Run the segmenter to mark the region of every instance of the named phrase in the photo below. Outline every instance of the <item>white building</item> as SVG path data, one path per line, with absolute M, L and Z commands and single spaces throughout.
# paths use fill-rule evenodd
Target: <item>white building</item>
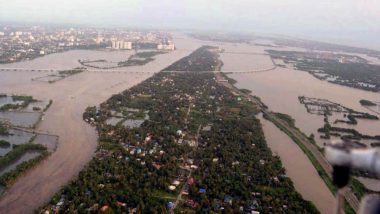
M 123 49 L 126 49 L 131 50 L 132 48 L 132 42 L 124 42 L 123 45 Z
M 175 50 L 175 46 L 174 43 L 170 42 L 167 44 L 163 44 L 161 43 L 157 45 L 157 49 L 160 50 L 167 50 L 171 51 Z
M 127 42 L 119 40 L 115 41 L 112 41 L 112 43 L 111 48 L 114 49 L 124 49 L 131 50 L 132 48 L 132 42 Z

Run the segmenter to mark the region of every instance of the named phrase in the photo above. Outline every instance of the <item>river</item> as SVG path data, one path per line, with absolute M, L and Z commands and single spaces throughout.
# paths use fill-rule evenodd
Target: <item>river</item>
M 316 170 L 302 150 L 284 133 L 280 130 L 272 123 L 264 118 L 260 114 L 259 118 L 261 122 L 268 146 L 271 148 L 272 152 L 280 157 L 282 163 L 286 170 L 286 173 L 292 180 L 296 190 L 302 195 L 305 200 L 312 201 L 316 206 L 320 212 L 328 214 L 333 213 L 336 205 L 334 197 L 318 174 Z
M 157 55 L 155 60 L 143 66 L 137 66 L 122 68 L 120 73 L 94 72 L 82 72 L 51 84 L 44 82 L 31 81 L 32 78 L 43 76 L 47 72 L 39 72 L 25 71 L 21 72 L 5 71 L 0 72 L 0 93 L 31 95 L 40 100 L 53 100 L 53 104 L 49 109 L 37 129 L 41 131 L 60 136 L 57 149 L 44 161 L 19 178 L 0 198 L 0 213 L 31 213 L 46 202 L 65 184 L 75 177 L 92 158 L 97 145 L 97 134 L 94 128 L 85 123 L 82 119 L 82 115 L 86 107 L 98 105 L 108 99 L 112 94 L 119 93 L 133 86 L 150 77 L 153 72 L 158 72 L 198 48 L 200 44 L 180 35 L 175 35 L 174 40 L 177 47 L 176 51 L 166 54 Z M 113 60 L 126 59 L 132 51 L 102 51 L 74 50 L 66 52 L 48 55 L 34 60 L 2 65 L 0 67 L 5 68 L 11 67 L 37 69 L 69 69 L 80 66 L 77 59 L 108 59 Z M 141 73 L 131 73 L 127 71 L 137 71 Z
M 0 213 L 32 213 L 34 209 L 46 203 L 56 191 L 74 177 L 93 156 L 97 143 L 97 134 L 94 129 L 82 121 L 82 114 L 87 106 L 97 105 L 107 99 L 113 94 L 118 93 L 144 80 L 152 75 L 151 71 L 157 72 L 179 59 L 187 55 L 203 44 L 216 45 L 226 50 L 221 54 L 221 58 L 224 63 L 223 71 L 236 72 L 271 69 L 274 65 L 265 51 L 268 47 L 245 44 L 234 44 L 219 42 L 205 42 L 188 38 L 182 35 L 176 35 L 174 40 L 178 50 L 168 54 L 156 55 L 156 60 L 143 66 L 120 68 L 121 73 L 93 72 L 85 72 L 72 76 L 51 84 L 44 82 L 31 81 L 30 79 L 46 75 L 42 72 L 0 72 L 0 93 L 31 95 L 40 100 L 53 100 L 53 104 L 38 127 L 39 130 L 60 136 L 57 150 L 46 160 L 21 177 L 17 181 L 2 197 L 0 201 Z M 328 99 L 359 111 L 370 112 L 359 104 L 360 99 L 380 101 L 379 94 L 341 86 L 321 81 L 305 72 L 281 68 L 277 68 L 270 71 L 245 74 L 230 74 L 229 76 L 238 81 L 236 87 L 249 89 L 266 103 L 271 110 L 289 114 L 296 119 L 296 125 L 307 134 L 315 133 L 323 124 L 323 118 L 319 116 L 308 114 L 304 106 L 298 103 L 298 96 L 303 95 L 312 97 Z M 294 183 L 296 189 L 305 199 L 313 202 L 322 213 L 331 213 L 334 203 L 334 198 L 301 150 L 291 140 L 268 121 L 261 120 L 266 138 L 269 146 L 281 159 L 288 175 Z M 69 69 L 80 66 L 77 59 L 87 59 L 91 60 L 106 59 L 112 61 L 124 59 L 131 55 L 132 51 L 98 51 L 76 50 L 46 56 L 34 60 L 6 65 L 0 67 L 11 67 L 37 69 Z M 363 133 L 376 134 L 380 127 L 380 123 L 371 121 L 360 121 L 357 129 Z M 304 50 L 296 48 L 276 47 L 280 50 Z M 325 143 L 317 138 L 320 146 Z M 127 71 L 137 71 L 142 73 L 131 73 Z
M 304 96 L 327 99 L 358 111 L 374 113 L 360 105 L 359 100 L 364 99 L 380 102 L 380 93 L 370 92 L 338 85 L 317 79 L 307 72 L 278 67 L 273 70 L 262 72 L 260 71 L 272 68 L 273 64 L 269 56 L 266 54 L 265 49 L 289 50 L 305 51 L 301 49 L 282 47 L 266 47 L 247 44 L 228 44 L 218 43 L 226 51 L 220 55 L 224 65 L 221 71 L 232 72 L 229 76 L 237 81 L 236 85 L 237 87 L 251 90 L 253 95 L 257 95 L 272 111 L 284 113 L 291 115 L 296 121 L 296 126 L 308 135 L 313 133 L 319 146 L 322 146 L 329 141 L 320 139 L 316 130 L 324 125 L 323 116 L 314 115 L 307 112 L 305 107 L 299 103 L 298 96 Z M 288 174 L 294 183 L 296 189 L 304 198 L 313 202 L 322 213 L 332 213 L 333 199 L 332 195 L 311 165 L 307 158 L 289 138 L 266 120 L 262 121 L 265 135 L 270 148 L 279 155 Z M 359 120 L 357 126 L 339 124 L 340 127 L 354 128 L 363 133 L 371 135 L 380 135 L 380 121 L 363 120 Z M 374 189 L 375 185 L 380 186 L 379 180 L 360 179 L 369 188 Z M 258 71 L 260 72 L 246 73 L 238 73 L 245 71 Z

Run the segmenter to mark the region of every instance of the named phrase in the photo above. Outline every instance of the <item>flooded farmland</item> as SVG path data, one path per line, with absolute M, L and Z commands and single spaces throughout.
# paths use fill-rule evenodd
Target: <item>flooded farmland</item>
M 26 161 L 28 161 L 37 157 L 40 155 L 40 152 L 35 151 L 30 151 L 28 152 L 27 152 L 15 161 L 11 163 L 11 164 L 4 168 L 0 170 L 0 176 L 1 176 L 17 168 L 18 165 Z
M 13 126 L 30 128 L 34 126 L 40 119 L 42 115 L 42 113 L 38 112 L 22 112 L 12 111 L 8 111 L 6 112 L 0 112 L 0 121 L 4 122 L 8 122 L 12 124 Z
M 10 146 L 8 147 L 0 148 L 0 156 L 3 156 L 12 150 L 12 146 L 14 145 L 18 145 L 22 144 L 27 143 L 31 140 L 34 135 L 34 134 L 27 132 L 22 131 L 14 129 L 10 129 L 8 135 L 0 135 L 0 140 L 4 140 L 10 143 Z
M 21 104 L 24 102 L 20 101 L 16 101 L 12 98 L 14 97 L 3 95 L 1 96 L 0 97 L 0 108 L 4 106 L 4 105 L 11 104 Z

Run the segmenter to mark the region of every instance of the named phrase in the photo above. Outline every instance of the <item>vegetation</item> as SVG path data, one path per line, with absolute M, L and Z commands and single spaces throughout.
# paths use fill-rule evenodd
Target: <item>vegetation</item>
M 42 151 L 46 150 L 46 147 L 40 144 L 35 144 L 27 143 L 25 144 L 14 146 L 14 148 L 4 156 L 0 157 L 0 169 L 2 169 L 4 168 L 19 158 L 27 152 L 30 151 Z
M 31 96 L 17 96 L 13 95 L 12 97 L 13 101 L 21 101 L 21 103 L 11 104 L 13 103 L 7 104 L 6 104 L 0 107 L 0 111 L 16 110 L 18 109 L 25 108 L 31 103 L 37 101 Z
M 380 140 L 380 136 L 371 136 L 362 134 L 355 129 L 332 126 L 329 121 L 329 116 L 333 115 L 333 113 L 343 113 L 343 119 L 335 119 L 334 124 L 340 123 L 344 123 L 354 125 L 358 123 L 357 119 L 378 120 L 379 118 L 375 115 L 370 114 L 365 112 L 359 112 L 336 103 L 330 101 L 325 99 L 320 99 L 301 96 L 299 98 L 300 103 L 305 105 L 308 113 L 320 115 L 324 115 L 324 126 L 318 129 L 318 132 L 323 133 L 320 137 L 324 139 L 330 139 L 331 136 L 339 137 L 343 140 L 356 140 L 352 145 L 359 147 L 364 147 L 366 146 L 359 141 L 362 139 L 371 139 Z
M 370 191 L 360 182 L 356 179 L 354 178 L 352 178 L 350 183 L 351 185 L 351 187 L 353 191 L 358 198 L 360 200 L 364 195 L 369 193 Z
M 275 59 L 282 59 L 287 64 L 292 64 L 296 69 L 300 70 L 307 71 L 317 78 L 323 80 L 338 84 L 370 91 L 380 91 L 380 65 L 368 64 L 366 60 L 357 56 L 338 54 L 325 55 L 315 52 L 280 51 L 270 50 L 266 51 Z
M 304 200 L 295 190 L 291 181 L 285 176 L 285 172 L 278 157 L 273 155 L 267 145 L 259 122 L 255 117 L 259 110 L 248 100 L 236 97 L 229 89 L 219 84 L 212 72 L 200 72 L 213 68 L 217 62 L 211 47 L 202 47 L 189 56 L 175 63 L 166 70 L 184 69 L 191 72 L 161 72 L 128 90 L 113 96 L 98 108 L 89 106 L 83 116 L 86 121 L 96 125 L 99 135 L 99 145 L 95 157 L 76 179 L 62 189 L 45 208 L 57 212 L 97 212 L 101 209 L 111 213 L 118 213 L 134 211 L 140 213 L 167 213 L 177 197 L 183 200 L 175 208 L 175 212 L 240 212 L 241 207 L 246 213 L 255 210 L 265 213 L 319 213 L 310 202 Z M 115 126 L 108 125 L 104 122 L 115 112 L 123 112 L 126 108 L 149 112 L 149 118 L 139 127 L 129 128 L 119 124 Z M 211 130 L 200 128 L 210 126 Z
M 362 99 L 361 101 L 360 99 L 360 104 L 364 106 L 376 106 L 377 104 L 371 101 Z
M 196 72 L 209 71 L 215 71 L 215 69 L 218 65 L 219 59 L 218 60 L 219 55 L 216 53 L 218 50 L 217 48 L 208 46 L 203 46 L 192 53 L 188 56 L 176 62 L 164 69 L 164 71 L 192 71 Z
M 64 77 L 65 77 L 77 74 L 83 72 L 83 69 L 73 69 L 71 70 L 65 70 L 57 72 L 60 74 L 58 75 L 60 75 Z
M 52 100 L 49 100 L 49 102 L 47 106 L 43 109 L 43 112 L 47 111 L 49 109 L 53 102 Z
M 273 123 L 288 135 L 303 151 L 307 156 L 313 165 L 316 169 L 318 173 L 326 184 L 330 191 L 334 194 L 336 193 L 337 189 L 334 185 L 331 178 L 326 172 L 315 158 L 313 154 L 300 142 L 297 140 L 299 139 L 292 135 L 294 134 L 287 132 L 285 128 L 284 130 L 278 123 Z M 351 178 L 349 185 L 348 185 L 359 200 L 365 195 L 369 193 L 373 193 L 375 192 L 369 190 L 361 183 L 356 179 L 355 178 Z M 288 121 L 290 117 L 290 121 L 294 121 L 294 120 L 291 116 L 284 114 L 282 114 L 278 115 L 278 113 L 273 113 L 277 115 L 278 116 L 277 117 L 283 119 L 281 120 Z M 346 213 L 355 213 L 350 206 L 346 203 L 344 208 Z M 315 144 L 314 139 L 313 141 L 314 136 L 310 136 L 309 138 L 310 142 Z M 270 119 L 265 114 L 264 118 Z M 294 125 L 292 127 L 296 128 Z M 353 172 L 356 173 L 358 172 Z
M 135 66 L 139 66 L 144 65 L 150 62 L 155 60 L 154 56 L 167 53 L 168 52 L 160 51 L 146 51 L 142 52 L 138 52 L 133 55 L 132 55 L 125 61 L 123 61 L 117 62 L 117 65 L 105 66 L 99 66 L 93 65 L 90 63 L 100 62 L 104 63 L 108 63 L 108 61 L 103 59 L 98 60 L 88 61 L 79 60 L 78 62 L 82 65 L 88 67 L 96 68 L 101 69 L 110 69 L 122 67 Z
M 290 116 L 286 114 L 280 113 L 276 113 L 278 112 L 274 113 L 276 117 L 284 121 L 290 125 L 291 127 L 295 127 L 295 120 Z
M 10 147 L 11 144 L 7 141 L 0 139 L 0 148 L 6 148 Z
M 0 135 L 8 135 L 9 134 L 8 129 L 6 125 L 4 123 L 0 122 Z
M 11 171 L 6 173 L 0 177 L 0 183 L 2 186 L 9 187 L 21 174 L 25 172 L 32 167 L 36 165 L 41 161 L 46 158 L 49 154 L 46 150 L 37 150 L 42 154 L 28 161 L 26 161 L 18 165 L 15 169 Z

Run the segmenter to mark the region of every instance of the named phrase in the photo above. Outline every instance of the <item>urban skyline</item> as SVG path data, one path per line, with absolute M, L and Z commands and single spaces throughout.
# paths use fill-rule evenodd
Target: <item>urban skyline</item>
M 380 34 L 380 30 L 377 25 L 380 21 L 380 3 L 372 0 L 360 1 L 313 1 L 290 0 L 277 2 L 257 0 L 251 1 L 241 0 L 232 3 L 228 1 L 208 2 L 202 2 L 198 0 L 176 2 L 172 0 L 166 0 L 158 2 L 149 2 L 144 0 L 127 2 L 115 0 L 108 2 L 102 0 L 92 1 L 90 5 L 85 1 L 80 0 L 75 2 L 70 0 L 59 4 L 53 1 L 38 0 L 32 3 L 22 0 L 18 0 L 4 3 L 0 9 L 0 22 L 14 22 L 27 21 L 33 23 L 71 24 L 102 27 L 129 27 L 167 29 L 213 30 L 246 33 L 272 33 L 350 45 L 369 47 L 380 49 L 379 40 L 376 35 Z

